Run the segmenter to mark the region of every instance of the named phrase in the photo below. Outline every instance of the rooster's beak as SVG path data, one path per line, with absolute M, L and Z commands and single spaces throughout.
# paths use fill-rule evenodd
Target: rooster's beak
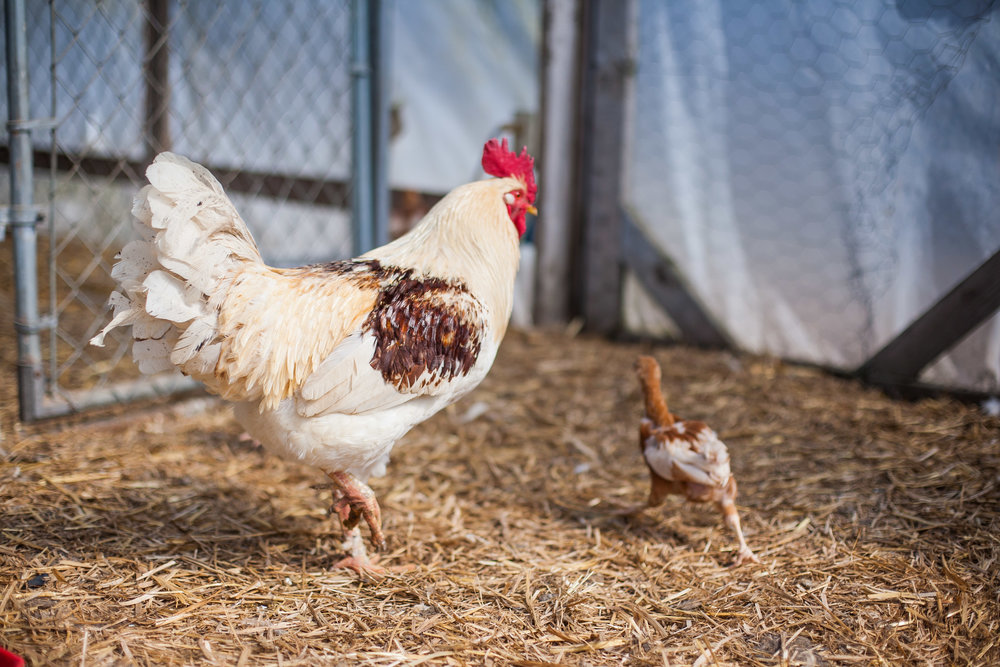
M 538 212 L 536 207 L 532 205 L 528 205 L 526 208 L 527 212 L 537 216 Z

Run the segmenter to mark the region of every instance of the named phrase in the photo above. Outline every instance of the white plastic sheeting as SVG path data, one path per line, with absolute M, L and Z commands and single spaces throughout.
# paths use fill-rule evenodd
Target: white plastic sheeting
M 429 192 L 445 192 L 460 184 L 482 176 L 480 165 L 483 143 L 514 121 L 518 112 L 535 113 L 539 110 L 538 87 L 539 47 L 541 39 L 541 0 L 436 0 L 432 2 L 395 1 L 392 49 L 392 102 L 399 107 L 401 127 L 390 148 L 390 180 L 393 186 Z
M 640 9 L 636 113 L 627 187 L 628 207 L 651 240 L 678 265 L 705 306 L 744 349 L 843 368 L 858 366 L 1000 247 L 1000 18 L 988 1 L 936 2 L 707 0 L 696 4 L 643 0 Z M 1000 321 L 994 319 L 927 371 L 925 381 L 994 390 L 1000 377 Z M 633 317 L 637 327 L 651 326 L 657 319 Z

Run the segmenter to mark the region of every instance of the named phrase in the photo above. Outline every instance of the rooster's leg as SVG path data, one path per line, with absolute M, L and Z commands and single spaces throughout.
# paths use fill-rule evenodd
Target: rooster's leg
M 386 546 L 381 524 L 380 508 L 374 493 L 367 485 L 349 472 L 327 472 L 335 486 L 335 501 L 331 509 L 340 518 L 345 534 L 355 531 L 360 519 L 364 518 L 370 530 L 370 541 L 377 550 Z

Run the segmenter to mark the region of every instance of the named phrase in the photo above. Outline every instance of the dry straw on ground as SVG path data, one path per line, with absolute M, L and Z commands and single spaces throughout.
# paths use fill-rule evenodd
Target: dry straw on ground
M 413 431 L 396 450 L 388 476 L 372 483 L 382 500 L 392 564 L 415 563 L 416 571 L 369 582 L 328 567 L 338 556 L 338 529 L 325 515 L 329 494 L 316 470 L 280 461 L 240 438 L 240 429 L 221 405 L 206 399 L 91 423 L 75 420 L 29 428 L 14 422 L 12 350 L 6 344 L 0 472 L 0 644 L 39 664 L 523 665 L 996 664 L 1000 661 L 1000 487 L 1000 421 L 951 400 L 900 403 L 853 383 L 760 358 L 530 333 L 512 333 L 487 381 L 472 396 Z M 747 537 L 764 564 L 728 569 L 734 541 L 713 509 L 674 502 L 637 520 L 612 518 L 608 510 L 643 499 L 648 482 L 635 440 L 640 398 L 631 369 L 637 353 L 651 351 L 663 364 L 665 385 L 677 413 L 710 422 L 731 445 Z

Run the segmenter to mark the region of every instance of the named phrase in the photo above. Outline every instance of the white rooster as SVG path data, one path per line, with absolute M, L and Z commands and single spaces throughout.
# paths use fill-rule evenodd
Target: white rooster
M 110 296 L 114 319 L 90 342 L 101 347 L 109 330 L 131 325 L 134 360 L 144 374 L 176 369 L 204 383 L 208 390 L 234 403 L 236 417 L 248 432 L 274 453 L 320 467 L 335 484 L 334 509 L 344 526 L 348 556 L 337 564 L 360 571 L 381 569 L 366 555 L 358 524 L 364 518 L 374 547 L 384 547 L 379 504 L 366 481 L 385 472 L 392 447 L 409 429 L 475 388 L 489 371 L 508 324 L 526 212 L 535 213 L 533 161 L 525 149 L 518 155 L 493 139 L 484 148 L 482 166 L 493 178 L 462 185 L 445 196 L 406 236 L 355 259 L 290 269 L 266 266 L 251 235 L 217 180 L 205 168 L 171 152 L 158 155 L 146 173 L 150 183 L 139 192 L 133 210 L 141 237 L 124 246 L 112 273 L 120 288 Z

